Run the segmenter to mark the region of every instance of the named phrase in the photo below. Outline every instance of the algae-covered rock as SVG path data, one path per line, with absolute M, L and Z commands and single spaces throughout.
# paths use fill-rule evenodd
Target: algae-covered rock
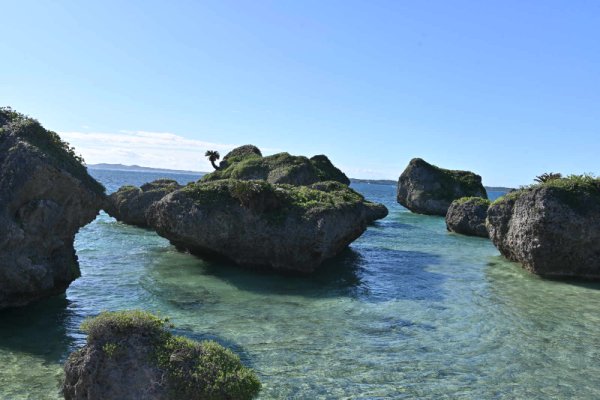
M 271 156 L 263 157 L 259 149 L 251 145 L 246 145 L 235 149 L 225 156 L 218 170 L 204 176 L 201 181 L 205 182 L 226 179 L 253 180 L 264 180 L 270 183 L 281 183 L 295 185 L 309 185 L 321 181 L 336 181 L 348 185 L 350 181 L 344 173 L 334 166 L 326 156 L 319 155 L 309 159 L 303 156 L 293 156 L 287 153 L 279 153 Z
M 487 229 L 485 224 L 489 205 L 491 204 L 489 200 L 477 197 L 465 197 L 452 202 L 446 215 L 446 224 L 448 231 L 454 232 L 466 235 L 484 237 L 488 237 Z
M 160 179 L 143 185 L 139 188 L 134 186 L 123 186 L 116 192 L 109 195 L 104 207 L 105 211 L 114 218 L 125 223 L 147 228 L 146 212 L 150 206 L 161 199 L 166 195 L 182 187 L 177 181 L 169 179 Z
M 63 385 L 63 393 L 66 400 L 95 400 L 118 399 L 161 400 L 252 399 L 258 394 L 261 385 L 255 373 L 242 365 L 238 356 L 213 341 L 198 342 L 170 334 L 167 321 L 143 311 L 122 311 L 118 312 L 104 312 L 95 318 L 84 321 L 82 328 L 88 335 L 86 345 L 70 355 L 64 366 L 65 378 Z
M 63 142 L 56 133 L 45 129 L 35 120 L 18 113 L 9 108 L 0 108 L 0 308 L 25 305 L 38 299 L 64 292 L 71 282 L 81 275 L 73 244 L 75 235 L 79 228 L 94 220 L 105 198 L 104 187 L 89 175 L 83 161 L 67 143 Z
M 263 181 L 222 180 L 191 184 L 166 196 L 151 207 L 147 214 L 149 224 L 160 234 L 177 246 L 199 255 L 224 257 L 244 266 L 265 266 L 280 270 L 311 272 L 325 260 L 334 256 L 362 234 L 369 223 L 388 212 L 385 208 L 366 201 L 363 196 L 339 182 L 325 182 L 307 186 L 296 186 L 281 184 L 273 184 Z
M 449 170 L 432 165 L 419 158 L 411 159 L 409 164 L 399 178 L 397 196 L 398 202 L 405 207 L 414 212 L 424 214 L 445 216 L 451 203 L 455 200 L 464 197 L 479 197 L 487 199 L 487 193 L 482 184 L 481 177 L 469 171 Z
M 558 179 L 512 192 L 495 201 L 488 210 L 487 225 L 491 240 L 503 255 L 510 260 L 521 263 L 524 268 L 536 274 L 546 277 L 600 279 L 600 180 L 585 176 L 573 176 L 566 178 Z

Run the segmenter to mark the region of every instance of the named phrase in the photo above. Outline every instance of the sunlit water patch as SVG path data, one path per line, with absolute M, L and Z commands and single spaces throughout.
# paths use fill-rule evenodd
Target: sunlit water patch
M 120 224 L 103 213 L 77 235 L 76 242 L 82 273 L 65 295 L 26 308 L 0 312 L 0 397 L 10 399 L 57 399 L 61 365 L 68 353 L 86 341 L 78 327 L 82 320 L 103 310 L 142 308 L 171 317 L 179 333 L 197 339 L 212 338 L 238 352 L 244 363 L 256 369 L 264 385 L 261 399 L 378 398 L 459 398 L 478 399 L 501 398 L 600 398 L 600 285 L 546 281 L 529 274 L 515 264 L 504 261 L 488 240 L 446 233 L 444 218 L 413 215 L 396 204 L 394 186 L 359 184 L 354 189 L 389 206 L 390 216 L 374 225 L 344 252 L 312 276 L 302 277 L 253 272 L 222 263 L 208 262 L 178 251 L 153 232 Z M 95 171 L 96 176 L 112 191 L 125 183 L 137 185 L 164 175 L 142 173 Z M 184 175 L 170 175 L 184 183 L 198 178 Z

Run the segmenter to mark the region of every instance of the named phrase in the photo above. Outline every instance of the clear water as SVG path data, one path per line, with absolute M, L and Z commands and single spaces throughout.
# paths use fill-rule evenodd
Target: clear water
M 246 364 L 256 369 L 264 385 L 261 399 L 325 399 L 442 398 L 483 399 L 519 398 L 536 399 L 562 398 L 598 399 L 600 390 L 600 284 L 544 281 L 523 271 L 518 265 L 504 261 L 488 240 L 446 233 L 443 218 L 413 215 L 395 203 L 393 186 L 360 184 L 354 187 L 371 199 L 387 204 L 391 214 L 371 228 L 350 248 L 311 277 L 295 277 L 249 272 L 231 265 L 210 263 L 178 251 L 152 232 L 120 224 L 103 213 L 75 238 L 83 276 L 73 283 L 65 295 L 26 308 L 0 312 L 0 399 L 59 399 L 58 385 L 61 375 L 61 365 L 68 353 L 86 341 L 77 327 L 84 318 L 105 310 L 142 308 L 170 316 L 182 334 L 195 338 L 212 338 L 236 350 Z M 93 172 L 111 191 L 126 183 L 137 185 L 162 176 L 145 173 L 97 171 Z M 194 180 L 194 176 L 172 175 L 182 182 Z

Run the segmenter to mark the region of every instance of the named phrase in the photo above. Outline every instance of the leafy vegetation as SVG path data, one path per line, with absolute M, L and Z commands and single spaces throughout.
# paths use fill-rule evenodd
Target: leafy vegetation
M 459 204 L 464 204 L 468 202 L 473 204 L 477 206 L 483 206 L 488 207 L 491 205 L 491 201 L 489 199 L 485 199 L 480 197 L 463 197 L 454 201 L 454 203 Z
M 256 375 L 251 369 L 244 367 L 237 355 L 213 341 L 196 342 L 170 333 L 168 319 L 163 319 L 144 311 L 133 310 L 131 311 L 104 312 L 94 318 L 85 320 L 81 327 L 88 335 L 88 344 L 98 343 L 109 357 L 118 357 L 121 351 L 118 341 L 135 334 L 145 337 L 153 347 L 152 360 L 156 366 L 165 372 L 173 398 L 196 400 L 217 399 L 252 399 L 260 392 L 261 385 Z
M 550 172 L 551 173 L 544 173 L 541 175 L 537 176 L 534 180 L 536 182 L 541 183 L 545 183 L 550 181 L 553 180 L 562 178 L 562 174 L 558 173 L 554 173 Z
M 101 194 L 105 193 L 105 188 L 88 174 L 83 158 L 75 152 L 75 149 L 61 139 L 59 135 L 55 132 L 44 129 L 38 121 L 15 111 L 9 107 L 0 107 L 0 136 L 7 134 L 12 134 L 38 149 L 42 156 L 47 158 L 51 163 L 60 168 L 65 170 L 80 180 L 88 187 L 96 193 Z
M 207 157 L 208 158 L 212 165 L 215 170 L 217 170 L 220 168 L 214 162 L 220 159 L 220 155 L 218 151 L 208 150 L 207 152 L 206 150 L 205 157 Z
M 515 200 L 528 191 L 540 188 L 548 188 L 573 209 L 578 212 L 585 212 L 591 205 L 600 203 L 600 179 L 591 174 L 585 174 L 581 175 L 570 175 L 566 177 L 547 179 L 545 181 L 522 187 L 516 191 L 510 192 L 496 200 L 493 205 L 504 201 Z

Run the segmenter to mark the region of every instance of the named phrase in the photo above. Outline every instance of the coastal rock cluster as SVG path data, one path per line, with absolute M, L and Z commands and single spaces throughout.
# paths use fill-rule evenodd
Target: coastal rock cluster
M 600 279 L 600 180 L 584 176 L 558 179 L 542 184 L 512 192 L 494 202 L 488 210 L 487 227 L 492 241 L 502 254 L 510 260 L 521 263 L 526 270 L 545 277 L 560 278 L 574 277 L 592 279 Z
M 130 186 L 123 186 L 117 191 L 108 196 L 104 209 L 109 215 L 125 223 L 142 227 L 148 227 L 146 214 L 151 205 L 160 200 L 168 194 L 183 187 L 177 181 L 168 179 L 161 179 L 145 184 L 140 187 Z
M 45 129 L 36 121 L 8 108 L 1 108 L 0 113 L 0 308 L 22 306 L 39 299 L 64 292 L 71 282 L 80 276 L 78 261 L 73 245 L 75 235 L 80 228 L 93 220 L 101 208 L 105 197 L 103 186 L 89 176 L 81 160 L 67 144 L 62 141 L 56 133 Z
M 399 178 L 397 193 L 397 199 L 399 203 L 411 211 L 422 214 L 445 216 L 452 202 L 463 197 L 479 197 L 487 199 L 487 194 L 480 176 L 468 171 L 462 171 L 443 169 L 428 163 L 421 158 L 413 158 Z
M 152 228 L 160 235 L 170 240 L 176 247 L 204 257 L 222 257 L 247 267 L 265 267 L 287 271 L 311 272 L 325 260 L 334 256 L 362 234 L 371 222 L 386 217 L 389 210 L 383 205 L 366 201 L 363 196 L 348 187 L 349 179 L 324 156 L 309 158 L 284 153 L 263 157 L 259 149 L 251 145 L 244 145 L 227 154 L 216 171 L 206 175 L 199 181 L 182 187 L 171 181 L 162 180 L 146 184 L 139 188 L 129 186 L 123 187 L 109 197 L 106 207 L 108 213 L 123 222 Z
M 235 399 L 244 400 L 254 398 L 260 390 L 261 385 L 255 373 L 241 364 L 239 357 L 212 341 L 197 342 L 171 334 L 166 321 L 148 313 L 135 311 L 105 312 L 95 318 L 84 321 L 81 327 L 88 335 L 86 345 L 70 355 L 64 366 L 65 376 L 62 390 L 66 400 L 97 400 L 116 399 L 173 400 L 179 399 L 202 400 L 206 399 L 225 400 Z
M 478 197 L 465 197 L 452 202 L 446 215 L 446 224 L 448 231 L 471 236 L 488 237 L 486 225 L 487 210 L 491 203 L 489 200 Z

